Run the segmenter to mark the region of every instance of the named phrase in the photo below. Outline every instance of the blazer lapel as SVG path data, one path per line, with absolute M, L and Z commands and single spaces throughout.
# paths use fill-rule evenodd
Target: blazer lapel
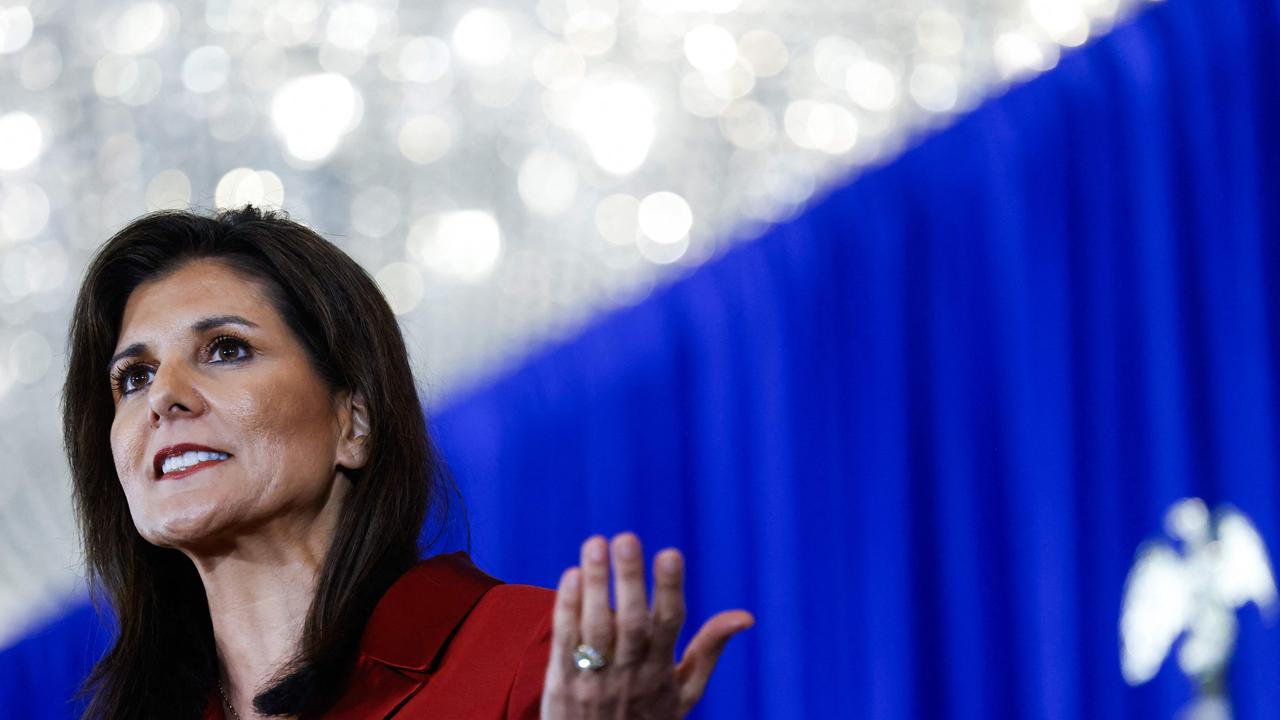
M 426 684 L 443 659 L 450 640 L 485 593 L 501 582 L 477 570 L 465 553 L 457 552 L 432 558 L 415 566 L 391 586 L 376 606 L 363 635 L 360 656 L 350 678 L 348 689 L 339 703 L 326 717 L 335 720 L 360 720 L 391 717 Z

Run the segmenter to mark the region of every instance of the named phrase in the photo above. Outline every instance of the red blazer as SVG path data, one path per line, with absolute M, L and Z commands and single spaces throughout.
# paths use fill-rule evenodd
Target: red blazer
M 359 655 L 344 696 L 324 718 L 332 720 L 360 720 L 394 718 L 401 720 L 536 720 L 550 651 L 551 619 L 554 591 L 533 586 L 504 584 L 478 570 L 463 552 L 433 557 L 415 566 L 391 586 L 375 608 L 365 630 Z M 219 697 L 206 714 L 206 720 L 220 720 L 223 711 Z

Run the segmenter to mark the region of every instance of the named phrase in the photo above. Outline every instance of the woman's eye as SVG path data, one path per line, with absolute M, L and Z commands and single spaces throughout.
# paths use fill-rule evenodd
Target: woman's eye
M 118 391 L 123 395 L 129 394 L 139 389 L 148 382 L 149 382 L 153 373 L 151 369 L 145 366 L 138 365 L 130 368 L 127 368 L 118 375 L 117 385 Z
M 128 378 L 130 387 L 135 389 L 149 382 L 152 374 L 150 368 L 140 367 L 131 371 Z
M 250 355 L 247 346 L 241 341 L 231 338 L 224 338 L 215 341 L 212 346 L 212 350 L 211 354 L 213 362 L 232 362 L 244 359 Z

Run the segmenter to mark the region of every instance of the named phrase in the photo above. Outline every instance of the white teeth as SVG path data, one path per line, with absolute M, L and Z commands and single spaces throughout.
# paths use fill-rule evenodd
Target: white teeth
M 227 453 L 202 451 L 188 451 L 181 454 L 165 458 L 162 464 L 162 474 L 185 470 L 199 463 L 214 460 L 223 460 L 229 457 Z

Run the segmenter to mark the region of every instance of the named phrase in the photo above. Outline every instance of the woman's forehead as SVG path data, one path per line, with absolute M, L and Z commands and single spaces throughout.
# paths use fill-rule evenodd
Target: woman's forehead
M 118 344 L 126 344 L 146 336 L 188 332 L 210 318 L 238 318 L 241 324 L 260 327 L 277 324 L 280 319 L 262 283 L 214 260 L 197 260 L 159 278 L 139 285 L 129 296 L 123 313 Z

